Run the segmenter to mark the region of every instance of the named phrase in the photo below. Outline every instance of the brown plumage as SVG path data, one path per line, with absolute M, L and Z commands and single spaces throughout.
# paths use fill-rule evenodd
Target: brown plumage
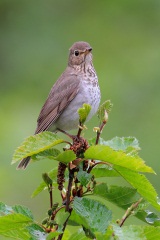
M 87 120 L 88 120 L 94 115 L 98 108 L 100 100 L 100 91 L 98 83 L 98 79 L 94 68 L 92 62 L 92 48 L 88 43 L 84 42 L 77 42 L 72 45 L 69 53 L 68 66 L 64 72 L 53 86 L 49 94 L 47 99 L 42 108 L 37 121 L 37 127 L 35 133 L 36 134 L 46 130 L 54 132 L 59 129 L 64 130 L 70 130 L 78 127 L 78 123 L 79 117 L 77 111 L 84 103 L 90 104 L 92 108 Z M 17 168 L 21 168 L 25 169 L 28 164 L 30 160 L 29 156 L 20 162 Z

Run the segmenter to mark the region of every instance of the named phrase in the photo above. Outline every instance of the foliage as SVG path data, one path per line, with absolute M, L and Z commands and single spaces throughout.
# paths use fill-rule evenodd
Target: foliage
M 160 208 L 156 191 L 145 175 L 145 173 L 155 174 L 154 170 L 150 167 L 146 165 L 139 155 L 140 146 L 137 139 L 133 137 L 116 137 L 110 140 L 105 140 L 100 137 L 101 132 L 108 120 L 108 115 L 112 106 L 111 101 L 107 101 L 99 108 L 98 115 L 101 124 L 96 128 L 96 137 L 87 141 L 79 135 L 83 129 L 83 125 L 90 111 L 90 107 L 86 104 L 78 111 L 80 116 L 80 130 L 72 143 L 61 151 L 56 149 L 55 146 L 66 141 L 58 138 L 55 134 L 48 132 L 44 132 L 28 138 L 23 143 L 15 152 L 12 163 L 16 162 L 30 155 L 33 162 L 44 158 L 53 161 L 58 161 L 59 165 L 58 170 L 54 168 L 48 173 L 42 173 L 43 180 L 31 196 L 36 196 L 45 189 L 48 189 L 50 202 L 50 208 L 46 217 L 41 223 L 37 223 L 34 219 L 33 215 L 29 209 L 23 206 L 18 205 L 11 207 L 3 203 L 0 204 L 0 235 L 14 239 L 30 239 L 34 240 L 39 239 L 69 240 L 88 239 L 124 239 L 160 239 L 160 219 L 157 214 L 149 210 L 150 206 L 159 212 Z M 147 225 L 124 225 L 128 218 L 133 215 Z M 55 188 L 59 188 L 62 199 L 62 203 L 53 202 L 53 193 Z M 122 217 L 116 216 L 114 209 L 115 205 L 125 211 Z M 118 179 L 117 185 L 107 184 L 108 177 Z M 120 183 L 122 179 L 128 182 L 130 186 L 124 186 Z M 70 226 L 75 227 L 77 231 L 70 232 Z M 113 204 L 111 208 L 109 202 Z

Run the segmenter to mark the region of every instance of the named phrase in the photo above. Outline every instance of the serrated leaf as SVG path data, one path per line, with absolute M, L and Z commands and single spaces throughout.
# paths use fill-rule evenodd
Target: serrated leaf
M 142 174 L 140 174 L 134 171 L 132 171 L 128 169 L 118 166 L 114 166 L 114 170 L 115 168 L 121 176 L 133 186 L 141 196 L 149 202 L 154 207 L 158 210 L 160 210 L 160 205 L 158 202 L 158 196 L 156 191 L 152 185 L 146 177 Z
M 44 131 L 46 132 L 42 132 L 33 136 L 28 137 L 22 144 L 21 146 L 17 148 L 13 156 L 12 164 L 13 163 L 14 163 L 27 157 L 27 156 L 31 156 L 37 154 L 55 146 L 59 144 L 64 142 L 64 140 L 58 138 L 56 134 L 51 133 L 53 132 L 48 132 Z
M 44 230 L 38 225 L 33 222 L 33 216 L 30 210 L 26 207 L 18 205 L 16 205 L 11 208 L 10 206 L 9 208 L 13 210 L 9 212 L 5 210 L 3 213 L 5 212 L 6 215 L 2 217 L 0 217 L 0 235 L 1 235 L 14 239 L 22 239 L 26 240 L 31 239 L 31 235 L 33 240 L 45 239 L 47 238 L 42 238 L 42 234 L 43 236 L 44 234 Z M 1 205 L 3 209 L 4 211 L 4 204 Z M 41 235 L 40 233 L 41 230 Z M 8 205 L 7 208 L 8 209 Z
M 135 156 L 127 155 L 125 152 L 121 151 L 115 151 L 109 147 L 107 146 L 99 145 L 95 145 L 97 146 L 92 146 L 88 148 L 84 154 L 84 157 L 87 159 L 91 159 L 100 160 L 109 163 L 119 166 L 125 167 L 126 169 L 135 170 L 133 171 L 147 172 L 154 173 L 153 169 L 152 168 L 147 166 L 144 162 L 139 156 Z
M 105 233 L 106 230 L 111 220 L 112 216 L 111 211 L 107 209 L 108 208 L 104 205 L 94 200 L 85 198 L 81 198 L 75 197 L 73 204 L 73 207 L 74 211 L 72 214 L 72 218 L 78 223 L 83 226 L 87 229 L 90 229 L 94 234 L 94 232 L 98 232 Z
M 112 226 L 110 225 L 109 225 L 106 233 L 102 235 L 102 233 L 97 232 L 96 235 L 96 240 L 103 240 L 101 239 L 106 240 L 117 240 L 115 239 L 114 239 L 113 235 L 114 235 Z
M 102 138 L 99 138 L 99 145 L 101 145 L 108 146 L 114 150 L 118 151 L 121 150 L 128 154 L 133 155 L 131 156 L 135 156 L 139 153 L 138 152 L 140 149 L 138 140 L 134 137 L 116 137 L 110 140 L 106 141 Z M 90 146 L 94 146 L 96 141 L 96 137 L 89 139 L 89 144 Z
M 46 240 L 47 235 L 48 235 L 44 230 L 43 228 L 36 224 L 33 224 L 27 227 L 27 228 L 33 240 Z
M 33 155 L 32 158 L 34 160 L 40 160 L 44 158 L 46 159 L 44 160 L 54 160 L 65 163 L 65 164 L 70 162 L 76 159 L 76 154 L 71 150 L 67 150 L 61 153 L 59 150 L 55 149 L 50 149 L 48 150 L 47 150 L 43 152 Z
M 84 103 L 81 109 L 80 107 L 78 110 L 79 118 L 79 120 L 82 124 L 83 125 L 87 118 L 90 112 L 91 108 L 92 107 L 88 104 Z
M 102 197 L 107 200 L 108 200 L 113 203 L 114 203 L 118 206 L 123 208 L 126 209 L 133 203 L 139 200 L 140 198 L 140 197 L 137 193 L 136 189 L 131 188 L 127 187 L 113 186 L 108 187 L 106 183 L 100 183 L 102 184 L 97 184 L 95 188 L 94 189 L 94 195 L 96 195 Z
M 32 160 L 35 161 L 43 159 L 48 160 L 55 160 L 56 157 L 60 154 L 60 150 L 53 148 L 49 149 L 48 149 L 44 151 L 34 155 L 32 155 Z
M 68 218 L 70 215 L 70 213 L 68 212 L 66 212 L 65 208 L 63 208 L 57 212 L 55 219 L 56 223 L 62 226 Z
M 80 171 L 77 173 L 77 177 L 81 184 L 81 185 L 86 186 L 89 182 L 91 179 L 93 175 L 91 174 L 89 174 L 85 171 Z
M 111 109 L 112 109 L 113 105 L 110 100 L 105 101 L 102 105 L 101 104 L 97 112 L 97 115 L 100 121 L 100 123 L 102 123 L 105 117 L 105 111 L 108 113 L 110 113 Z
M 141 150 L 140 149 L 138 140 L 134 137 L 114 137 L 113 139 L 106 141 L 104 141 L 101 137 L 99 144 L 101 145 L 105 145 L 110 147 L 115 150 L 120 150 L 127 151 L 128 148 L 131 147 L 137 150 Z
M 62 233 L 60 232 L 56 232 L 58 231 L 54 232 L 50 232 L 47 236 L 48 237 L 43 240 L 51 240 L 55 239 L 55 237 L 60 235 Z M 42 239 L 37 239 L 40 240 Z
M 6 231 L 8 231 L 8 225 L 10 230 L 19 229 L 23 228 L 27 226 L 33 222 L 30 218 L 18 213 L 12 213 L 14 214 L 9 214 L 5 216 L 1 217 L 0 218 L 0 233 L 2 233 Z
M 88 240 L 88 238 L 86 237 L 84 232 L 82 228 L 80 228 L 77 232 L 73 234 L 67 239 L 64 240 Z
M 96 178 L 105 177 L 118 177 L 120 176 L 114 169 L 109 166 L 105 164 L 99 164 L 97 165 L 93 168 L 91 172 Z
M 145 226 L 141 226 L 135 225 L 125 226 L 122 228 L 118 227 L 117 225 L 113 225 L 113 229 L 115 237 L 119 239 L 120 240 L 128 239 L 133 240 L 159 240 L 160 238 L 160 227 Z
M 126 210 L 129 207 L 140 199 L 140 195 L 137 192 L 137 190 L 129 187 L 113 186 L 108 187 L 106 183 L 100 183 L 102 184 L 97 184 L 94 190 L 93 194 L 106 200 L 111 202 L 121 208 Z M 134 216 L 146 223 L 151 224 L 155 226 L 160 226 L 160 218 L 154 213 L 148 210 L 146 210 L 149 204 L 143 200 L 138 206 L 136 210 L 134 212 Z
M 60 162 L 65 163 L 65 164 L 70 162 L 76 159 L 76 155 L 72 150 L 69 150 L 65 151 L 61 153 L 56 157 L 55 156 L 55 160 L 59 161 Z
M 30 239 L 30 235 L 26 229 L 25 228 L 23 229 L 16 229 L 12 230 L 8 229 L 8 231 L 2 232 L 0 232 L 0 236 L 2 236 L 6 237 L 10 239 L 23 240 L 21 239 L 26 240 Z M 34 240 L 33 238 L 32 240 Z
M 36 196 L 41 192 L 47 188 L 47 186 L 45 182 L 43 182 L 45 181 L 41 182 L 37 188 L 36 188 L 32 194 L 31 198 L 32 196 L 32 198 Z M 53 169 L 48 173 L 49 176 L 52 180 L 52 186 L 56 186 L 57 184 L 57 168 Z
M 7 205 L 2 202 L 0 202 L 0 216 L 7 215 L 13 213 L 12 207 L 11 207 Z
M 19 213 L 25 216 L 31 218 L 29 219 L 33 220 L 33 215 L 31 211 L 29 211 L 31 210 L 27 208 L 27 207 L 19 205 L 16 205 L 12 207 L 12 208 L 15 213 Z

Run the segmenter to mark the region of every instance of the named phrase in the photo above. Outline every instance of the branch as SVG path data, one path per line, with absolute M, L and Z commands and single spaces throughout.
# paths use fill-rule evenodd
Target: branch
M 96 143 L 95 144 L 97 145 L 99 141 L 99 139 L 103 129 L 107 122 L 108 121 L 104 120 L 101 125 L 99 129 L 97 130 L 97 134 Z
M 48 188 L 49 188 L 50 200 L 50 208 L 52 208 L 53 204 L 53 199 L 52 188 L 52 184 L 50 184 Z
M 69 179 L 67 192 L 66 197 L 66 211 L 69 212 L 69 207 L 70 201 L 71 191 L 72 185 L 74 174 L 73 170 L 70 170 L 69 168 Z
M 121 228 L 128 217 L 129 217 L 138 206 L 142 200 L 142 198 L 140 198 L 137 202 L 132 204 L 127 210 L 122 218 L 119 223 L 119 225 Z

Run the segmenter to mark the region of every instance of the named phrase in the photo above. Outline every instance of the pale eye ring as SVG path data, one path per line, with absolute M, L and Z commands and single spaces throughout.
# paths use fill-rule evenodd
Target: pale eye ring
M 78 56 L 79 55 L 79 51 L 77 50 L 74 51 L 75 56 Z

